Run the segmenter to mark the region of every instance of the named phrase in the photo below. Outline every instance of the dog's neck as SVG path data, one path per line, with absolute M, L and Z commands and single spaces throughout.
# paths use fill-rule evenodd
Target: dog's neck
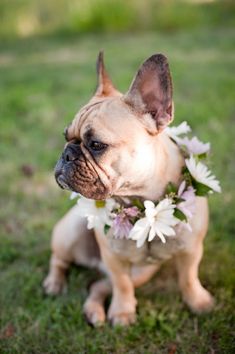
M 153 158 L 154 157 L 153 161 L 151 161 L 151 170 L 146 179 L 146 175 L 143 182 L 141 180 L 141 187 L 133 187 L 132 194 L 124 192 L 125 190 L 120 191 L 118 197 L 124 198 L 126 197 L 130 198 L 134 198 L 138 197 L 142 200 L 149 200 L 156 201 L 160 198 L 164 196 L 166 188 L 169 182 L 173 183 L 177 186 L 179 185 L 182 179 L 181 171 L 184 164 L 184 159 L 178 147 L 164 132 L 155 137 L 153 148 L 154 150 Z
M 155 166 L 153 174 L 149 179 L 149 180 L 146 184 L 146 189 L 145 193 L 144 198 L 153 200 L 157 200 L 164 195 L 167 186 L 169 182 L 171 182 L 178 186 L 181 181 L 182 177 L 182 168 L 184 164 L 184 159 L 178 147 L 165 133 L 162 133 L 157 136 L 156 141 L 156 153 Z

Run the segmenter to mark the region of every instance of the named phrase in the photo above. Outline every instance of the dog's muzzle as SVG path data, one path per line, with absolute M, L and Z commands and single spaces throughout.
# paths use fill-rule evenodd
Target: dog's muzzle
M 70 179 L 71 179 L 71 171 L 73 170 L 72 166 L 77 159 L 81 158 L 82 153 L 79 144 L 69 144 L 65 149 L 57 163 L 55 167 L 55 178 L 59 186 L 63 189 L 73 190 Z
M 55 177 L 58 184 L 62 189 L 67 189 L 81 194 L 87 198 L 95 199 L 99 200 L 102 199 L 106 199 L 109 192 L 108 188 L 104 185 L 96 170 L 89 160 L 85 157 L 83 153 L 79 144 L 70 143 L 66 147 L 60 158 L 57 163 L 55 169 Z

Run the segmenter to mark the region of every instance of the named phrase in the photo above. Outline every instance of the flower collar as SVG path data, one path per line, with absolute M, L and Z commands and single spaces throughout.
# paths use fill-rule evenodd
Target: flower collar
M 195 200 L 196 196 L 206 196 L 214 192 L 221 192 L 219 182 L 203 162 L 200 161 L 206 159 L 210 149 L 210 143 L 203 144 L 196 136 L 189 138 L 185 135 L 192 130 L 187 123 L 183 122 L 177 127 L 169 127 L 164 130 L 170 138 L 178 145 L 185 160 L 185 165 L 182 171 L 183 179 L 178 189 L 174 184 L 169 183 L 166 189 L 165 194 L 162 198 L 155 202 L 148 200 L 143 202 L 139 199 L 134 199 L 124 198 L 121 202 L 113 198 L 108 199 L 104 201 L 97 201 L 86 198 L 74 192 L 71 195 L 71 199 L 78 197 L 78 214 L 83 217 L 87 217 L 87 229 L 102 228 L 106 233 L 112 227 L 114 237 L 118 239 L 127 239 L 136 240 L 138 248 L 142 246 L 147 239 L 150 243 L 155 237 L 159 237 L 164 244 L 167 237 L 175 236 L 175 225 L 181 225 L 191 231 L 191 227 L 189 222 L 193 215 L 195 210 Z

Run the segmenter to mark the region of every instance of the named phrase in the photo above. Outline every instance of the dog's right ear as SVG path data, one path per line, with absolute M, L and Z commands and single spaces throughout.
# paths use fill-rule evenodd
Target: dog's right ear
M 155 54 L 144 62 L 138 71 L 136 76 L 133 81 L 129 90 L 124 97 L 124 101 L 131 106 L 135 110 L 141 114 L 149 113 L 155 122 L 155 130 L 158 132 L 162 131 L 173 119 L 172 83 L 168 62 L 166 57 L 161 54 Z
M 120 92 L 116 90 L 108 74 L 107 73 L 104 65 L 103 52 L 101 51 L 98 56 L 97 61 L 97 72 L 98 82 L 95 94 L 95 96 L 102 97 L 113 96 L 120 95 Z

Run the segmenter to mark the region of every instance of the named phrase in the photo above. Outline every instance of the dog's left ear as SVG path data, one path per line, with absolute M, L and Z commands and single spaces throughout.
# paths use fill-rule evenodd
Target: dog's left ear
M 155 54 L 148 59 L 143 63 L 134 79 L 128 92 L 124 97 L 124 101 L 133 107 L 133 109 L 142 114 L 149 113 L 156 123 L 157 132 L 162 131 L 173 119 L 172 83 L 168 62 L 166 57 L 161 54 Z
M 98 56 L 97 61 L 97 72 L 98 82 L 96 92 L 95 91 L 95 96 L 102 97 L 109 96 L 113 96 L 120 95 L 120 94 L 115 88 L 105 68 L 104 63 L 103 52 L 101 51 Z

